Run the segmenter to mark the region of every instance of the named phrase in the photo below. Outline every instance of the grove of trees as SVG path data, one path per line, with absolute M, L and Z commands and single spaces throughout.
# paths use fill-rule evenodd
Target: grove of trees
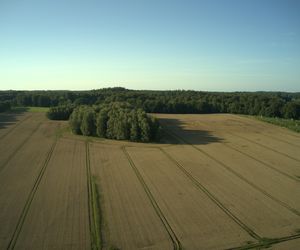
M 58 106 L 50 107 L 49 111 L 47 113 L 47 117 L 52 120 L 68 120 L 70 116 L 73 111 L 74 107 L 73 105 L 62 105 Z
M 92 106 L 82 105 L 76 107 L 70 117 L 69 121 L 72 131 L 76 134 L 81 134 L 87 136 L 96 136 L 106 138 L 121 140 L 125 140 L 146 142 L 153 141 L 159 138 L 160 127 L 156 119 L 146 114 L 146 112 L 141 109 L 137 109 L 131 106 L 130 104 L 122 102 L 111 102 L 113 103 Z

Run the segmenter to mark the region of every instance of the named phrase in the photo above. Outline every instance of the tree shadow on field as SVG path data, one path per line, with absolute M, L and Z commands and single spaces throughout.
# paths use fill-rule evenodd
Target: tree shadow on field
M 20 108 L 15 108 L 10 111 L 5 112 L 1 113 L 0 114 L 0 129 L 4 129 L 15 124 L 19 121 L 19 117 L 29 109 L 25 107 L 18 107 Z
M 188 127 L 188 123 L 178 119 L 170 118 L 157 118 L 162 128 L 162 135 L 161 142 L 169 144 L 185 144 L 204 145 L 212 143 L 222 142 L 223 138 L 215 136 L 212 131 L 196 129 Z

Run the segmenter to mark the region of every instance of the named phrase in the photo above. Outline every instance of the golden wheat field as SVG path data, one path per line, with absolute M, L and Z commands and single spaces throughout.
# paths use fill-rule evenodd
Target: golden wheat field
M 191 115 L 155 114 L 163 128 L 163 140 L 159 143 L 135 143 L 124 141 L 107 140 L 91 137 L 76 136 L 70 133 L 67 122 L 48 121 L 44 113 L 33 113 L 28 112 L 20 114 L 0 114 L 0 249 L 153 249 L 258 249 L 267 247 L 271 249 L 296 249 L 300 247 L 300 135 L 285 129 L 246 117 L 226 114 Z

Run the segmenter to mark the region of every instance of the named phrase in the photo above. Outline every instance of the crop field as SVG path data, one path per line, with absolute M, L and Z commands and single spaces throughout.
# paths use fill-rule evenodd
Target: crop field
M 50 121 L 41 112 L 26 112 L 16 114 L 10 113 L 0 114 L 0 249 L 158 249 L 262 249 L 300 249 L 300 135 L 286 129 L 250 118 L 227 114 L 191 115 L 153 114 L 161 122 L 164 138 L 161 143 L 136 143 L 101 139 L 93 137 L 75 136 L 68 131 L 66 122 Z

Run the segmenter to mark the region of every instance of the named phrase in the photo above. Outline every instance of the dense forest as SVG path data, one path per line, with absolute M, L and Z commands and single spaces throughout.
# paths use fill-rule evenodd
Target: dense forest
M 11 102 L 7 100 L 3 101 L 0 101 L 0 112 L 2 112 L 9 111 L 11 108 Z
M 130 90 L 118 87 L 116 88 L 109 88 L 87 91 L 0 91 L 0 98 L 1 108 L 4 103 L 10 106 L 29 106 L 52 107 L 61 106 L 72 109 L 80 105 L 95 105 L 108 104 L 114 102 L 126 102 L 136 109 L 141 109 L 148 113 L 231 113 L 240 114 L 259 115 L 269 117 L 279 117 L 291 119 L 300 119 L 300 93 L 272 92 L 212 92 L 190 91 L 177 90 L 175 91 L 162 91 Z M 60 114 L 64 108 L 56 109 L 57 115 L 68 116 Z M 53 120 L 57 116 L 53 115 Z

